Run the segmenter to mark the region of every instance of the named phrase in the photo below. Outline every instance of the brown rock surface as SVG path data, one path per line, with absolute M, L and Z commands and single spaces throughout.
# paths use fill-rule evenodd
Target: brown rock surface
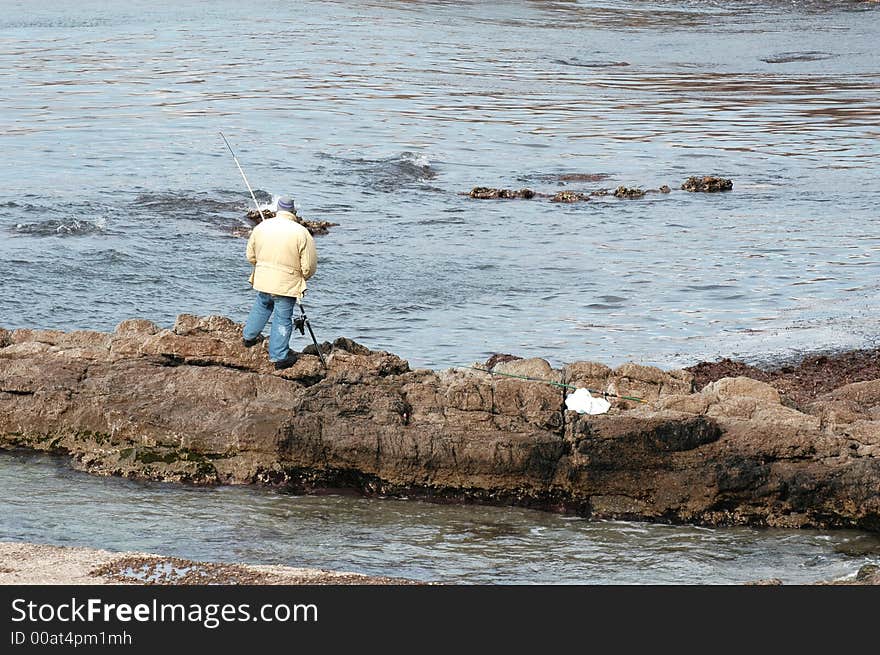
M 204 484 L 274 484 L 301 491 L 319 488 L 354 487 L 368 493 L 417 496 L 442 500 L 506 503 L 577 512 L 585 516 L 715 524 L 880 528 L 880 380 L 847 380 L 837 388 L 785 385 L 793 377 L 764 372 L 756 381 L 743 366 L 726 366 L 736 374 L 709 380 L 704 366 L 676 372 L 630 363 L 613 369 L 594 362 L 573 362 L 559 371 L 542 359 L 495 358 L 493 371 L 536 378 L 544 383 L 494 375 L 473 369 L 411 370 L 406 361 L 388 352 L 375 352 L 344 338 L 335 340 L 324 370 L 316 356 L 303 354 L 292 368 L 276 372 L 267 361 L 264 343 L 248 350 L 241 345 L 241 327 L 226 318 L 181 316 L 170 331 L 146 321 L 124 321 L 113 333 L 18 330 L 0 336 L 0 448 L 24 447 L 70 454 L 77 467 L 96 473 Z M 558 384 L 572 384 L 645 399 L 646 403 L 615 400 L 609 413 L 592 417 L 564 410 L 567 389 Z

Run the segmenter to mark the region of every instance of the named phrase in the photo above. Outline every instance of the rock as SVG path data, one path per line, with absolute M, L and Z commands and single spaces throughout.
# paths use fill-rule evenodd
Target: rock
M 848 384 L 829 393 L 821 398 L 846 403 L 850 403 L 864 411 L 869 411 L 874 408 L 880 406 L 880 379 L 867 381 Z
M 733 378 L 723 378 L 707 385 L 702 389 L 702 394 L 711 399 L 710 402 L 721 402 L 736 397 L 747 397 L 759 401 L 779 404 L 781 401 L 779 392 L 769 384 L 741 376 Z
M 715 192 L 732 190 L 733 184 L 731 180 L 714 176 L 701 176 L 703 177 L 691 176 L 681 185 L 681 189 L 690 192 Z
M 709 400 L 705 397 L 699 394 L 689 394 L 685 395 L 672 395 L 664 397 L 658 404 L 658 408 L 691 414 L 705 414 L 709 411 L 710 404 Z
M 329 227 L 339 226 L 337 223 L 326 221 L 313 221 L 304 219 L 297 215 L 294 215 L 297 222 L 307 228 L 310 233 L 314 236 L 329 234 Z M 254 209 L 246 212 L 246 218 L 256 225 L 263 220 L 274 217 L 276 213 L 269 210 L 263 209 L 262 213 Z M 233 232 L 237 236 L 249 236 L 249 231 L 237 230 Z
M 874 414 L 877 387 L 872 379 L 847 382 L 808 399 L 806 412 L 780 402 L 786 397 L 772 382 L 739 375 L 708 382 L 700 392 L 693 370 L 671 371 L 630 363 L 612 369 L 596 362 L 576 362 L 556 370 L 546 359 L 492 356 L 493 371 L 411 369 L 405 360 L 389 352 L 375 351 L 344 337 L 322 344 L 327 370 L 314 355 L 302 353 L 291 368 L 275 372 L 262 345 L 247 350 L 241 343 L 241 326 L 224 317 L 180 316 L 172 329 L 162 329 L 147 321 L 123 321 L 113 333 L 24 330 L 0 332 L 0 445 L 69 454 L 78 468 L 98 474 L 205 484 L 257 484 L 279 486 L 300 492 L 324 488 L 352 487 L 366 493 L 461 502 L 501 503 L 575 512 L 584 516 L 722 525 L 880 529 L 880 416 Z M 648 404 L 613 399 L 609 413 L 592 417 L 564 410 L 568 389 L 560 384 L 573 384 L 645 398 Z M 504 376 L 499 373 L 539 379 L 534 381 Z M 857 369 L 846 364 L 847 380 Z
M 589 200 L 589 195 L 570 191 L 559 191 L 551 198 L 551 202 L 564 203 L 571 203 Z
M 276 213 L 270 210 L 266 209 L 259 210 L 251 209 L 246 212 L 246 218 L 255 224 L 267 219 L 275 217 Z
M 852 401 L 819 400 L 809 404 L 804 409 L 804 411 L 814 416 L 818 417 L 823 425 L 838 426 L 845 424 L 850 424 L 859 420 L 871 420 L 871 415 L 863 410 L 858 404 Z
M 324 341 L 316 346 L 312 342 L 303 349 L 303 355 L 318 355 L 318 348 L 320 348 L 320 352 L 325 355 L 333 350 L 333 344 L 328 341 Z M 343 347 L 342 350 L 346 350 Z
M 118 324 L 114 332 L 115 335 L 121 337 L 134 337 L 155 334 L 161 330 L 156 324 L 151 321 L 143 319 L 128 319 Z
M 708 383 L 722 378 L 743 376 L 762 381 L 770 380 L 770 375 L 753 366 L 748 365 L 741 362 L 736 362 L 728 358 L 725 358 L 716 362 L 702 362 L 687 369 L 694 377 L 694 381 L 697 389 L 701 389 Z
M 623 186 L 619 186 L 614 192 L 614 196 L 618 198 L 631 199 L 636 199 L 644 197 L 646 192 L 642 189 Z
M 516 190 L 512 189 L 477 186 L 472 188 L 470 192 L 463 194 L 475 199 L 504 199 L 545 197 L 556 203 L 571 203 L 587 201 L 592 197 L 602 197 L 611 194 L 618 198 L 627 199 L 641 199 L 648 193 L 659 193 L 666 194 L 671 192 L 670 186 L 663 184 L 659 188 L 646 190 L 636 187 L 619 186 L 615 189 L 602 188 L 589 191 L 560 190 L 552 194 L 536 192 L 527 188 Z M 689 191 L 720 191 L 732 189 L 732 181 L 710 176 L 704 177 L 691 177 L 680 187 Z M 554 178 L 564 183 L 570 181 L 582 182 L 604 180 L 608 175 L 588 175 L 572 174 Z
M 612 377 L 612 369 L 603 364 L 591 362 L 575 362 L 564 367 L 562 372 L 565 383 L 577 387 L 582 387 L 604 392 L 608 390 L 608 384 Z
M 519 190 L 503 189 L 484 187 L 474 187 L 468 194 L 471 198 L 478 199 L 513 199 L 515 198 L 530 199 L 536 196 L 535 192 L 530 189 L 526 188 Z
M 9 341 L 11 344 L 30 343 L 41 343 L 54 345 L 63 337 L 64 333 L 58 330 L 44 330 L 18 329 L 11 332 L 9 336 Z
M 187 314 L 183 314 L 178 316 L 172 331 L 175 334 L 180 336 L 211 335 L 241 338 L 241 327 L 226 317 L 218 316 L 200 317 Z
M 519 358 L 502 362 L 498 362 L 494 367 L 495 371 L 506 374 L 540 378 L 556 382 L 561 382 L 561 377 L 559 373 L 553 369 L 547 361 L 541 358 L 535 358 L 525 359 Z
M 368 348 L 350 339 L 343 337 L 335 339 L 332 344 L 332 348 L 345 351 L 357 355 L 369 355 L 373 352 Z M 325 350 L 322 347 L 322 352 L 330 352 L 329 348 Z M 314 344 L 311 344 L 308 348 L 314 349 Z
M 856 580 L 862 583 L 880 584 L 880 566 L 872 564 L 868 564 L 861 566 L 856 575 Z
M 713 381 L 726 377 L 742 376 L 769 383 L 779 391 L 783 403 L 796 408 L 806 406 L 816 401 L 852 400 L 851 394 L 857 394 L 860 411 L 880 413 L 880 407 L 872 405 L 877 383 L 844 390 L 847 385 L 863 382 L 870 382 L 880 379 L 880 349 L 867 350 L 857 350 L 830 355 L 806 356 L 794 363 L 787 363 L 763 369 L 726 359 L 711 363 L 703 362 L 685 369 L 694 375 L 695 384 L 698 389 Z M 833 391 L 837 394 L 833 397 L 827 395 Z
M 522 358 L 514 355 L 499 353 L 495 353 L 487 359 L 485 363 L 481 366 L 489 370 L 492 370 L 496 364 L 509 361 L 517 360 Z
M 631 396 L 647 401 L 657 400 L 664 395 L 675 394 L 691 391 L 691 382 L 689 377 L 683 378 L 675 376 L 656 367 L 639 365 L 634 363 L 627 363 L 614 370 L 607 388 L 602 390 L 621 396 Z M 627 401 L 620 404 L 628 408 L 635 405 L 631 402 Z

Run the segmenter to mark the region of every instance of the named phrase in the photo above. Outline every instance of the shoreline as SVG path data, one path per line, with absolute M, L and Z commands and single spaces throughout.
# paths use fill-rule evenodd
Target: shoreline
M 116 552 L 92 548 L 29 543 L 0 541 L 0 585 L 290 585 L 396 585 L 426 584 L 415 580 L 329 570 L 272 565 L 209 562 L 169 556 L 131 551 Z

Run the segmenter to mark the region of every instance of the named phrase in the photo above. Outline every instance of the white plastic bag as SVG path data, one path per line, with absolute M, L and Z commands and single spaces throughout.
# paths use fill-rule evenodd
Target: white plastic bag
M 606 413 L 610 408 L 610 402 L 603 398 L 593 398 L 586 388 L 579 388 L 565 398 L 565 402 L 566 408 L 577 412 L 583 414 L 597 415 Z

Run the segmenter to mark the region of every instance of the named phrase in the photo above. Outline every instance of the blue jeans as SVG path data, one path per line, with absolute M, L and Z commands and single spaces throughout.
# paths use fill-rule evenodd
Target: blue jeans
M 243 338 L 252 340 L 257 338 L 274 312 L 269 339 L 269 359 L 274 362 L 286 359 L 289 353 L 289 343 L 292 332 L 292 316 L 296 303 L 296 298 L 257 292 L 256 298 L 243 330 Z

